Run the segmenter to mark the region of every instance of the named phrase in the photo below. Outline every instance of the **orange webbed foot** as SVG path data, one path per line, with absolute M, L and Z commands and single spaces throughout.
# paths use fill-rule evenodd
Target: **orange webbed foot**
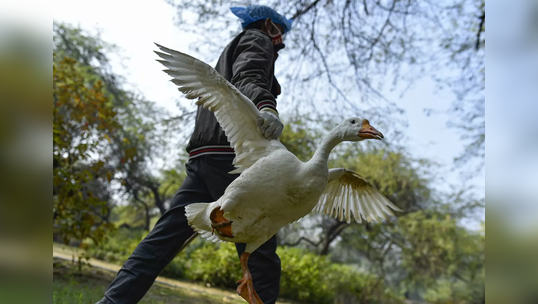
M 241 284 L 237 288 L 237 293 L 250 304 L 263 304 L 263 302 L 258 295 L 255 290 L 253 286 L 252 277 L 250 272 L 248 268 L 248 258 L 251 253 L 243 252 L 240 257 L 240 263 L 242 268 L 243 274 L 243 278 L 236 283 Z
M 258 295 L 254 289 L 251 277 L 249 276 L 248 278 L 244 277 L 236 283 L 240 284 L 237 288 L 237 293 L 250 304 L 263 304 L 263 302 Z
M 219 235 L 224 237 L 233 238 L 232 229 L 231 224 L 232 226 L 233 221 L 227 219 L 223 216 L 223 212 L 220 207 L 217 207 L 212 210 L 210 216 L 212 231 L 212 233 L 216 230 Z

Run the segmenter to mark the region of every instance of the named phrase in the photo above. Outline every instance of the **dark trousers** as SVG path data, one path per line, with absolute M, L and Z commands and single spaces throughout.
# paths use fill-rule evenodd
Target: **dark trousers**
M 233 169 L 232 162 L 233 156 L 226 156 L 206 155 L 190 160 L 186 165 L 187 177 L 173 199 L 169 210 L 164 213 L 150 233 L 140 243 L 118 273 L 106 292 L 103 299 L 97 304 L 125 304 L 138 303 L 146 293 L 158 275 L 164 268 L 178 253 L 185 241 L 194 234 L 185 217 L 185 206 L 191 203 L 216 201 L 224 192 L 226 188 L 238 175 L 227 174 Z M 248 264 L 253 278 L 254 288 L 264 303 L 275 303 L 279 293 L 279 284 L 281 268 L 280 260 L 276 253 L 276 235 L 254 252 L 249 258 Z M 245 250 L 245 244 L 236 244 L 238 256 Z

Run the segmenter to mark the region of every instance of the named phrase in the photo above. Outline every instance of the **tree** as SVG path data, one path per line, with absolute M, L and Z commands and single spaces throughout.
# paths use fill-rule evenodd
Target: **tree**
M 458 226 L 454 218 L 449 215 L 435 212 L 416 212 L 400 218 L 397 229 L 398 237 L 391 237 L 401 254 L 400 259 L 403 268 L 407 274 L 405 281 L 410 287 L 429 291 L 429 297 L 436 302 L 462 300 L 476 303 L 481 302 L 485 295 L 485 231 L 470 232 L 463 228 Z M 449 295 L 439 295 L 432 292 L 448 281 Z M 462 288 L 457 283 L 466 284 L 465 290 L 457 290 Z
M 451 74 L 444 78 L 436 78 L 442 86 L 447 86 L 453 90 L 457 98 L 453 102 L 449 111 L 455 119 L 449 122 L 449 126 L 460 129 L 462 133 L 462 140 L 467 142 L 465 149 L 456 159 L 456 163 L 462 165 L 469 163 L 476 163 L 475 170 L 471 170 L 471 173 L 476 173 L 484 167 L 485 161 L 485 34 L 485 0 L 475 0 L 468 3 L 462 2 L 459 11 L 447 10 L 447 23 L 453 24 L 454 29 L 449 31 L 445 30 L 441 44 L 449 53 L 449 57 L 439 63 L 451 66 L 456 72 Z
M 151 176 L 153 177 L 143 176 L 140 178 L 132 174 L 127 175 L 122 181 L 127 192 L 133 195 L 133 203 L 144 210 L 144 229 L 149 231 L 151 218 L 155 214 L 152 210 L 156 207 L 159 213 L 162 214 L 168 209 L 171 199 L 186 177 L 186 173 L 183 168 L 184 162 L 177 162 L 177 167 L 159 171 L 159 176 Z
M 103 83 L 99 81 L 89 81 L 84 67 L 80 66 L 76 60 L 67 57 L 59 58 L 55 55 L 53 65 L 53 170 L 54 222 L 66 242 L 71 236 L 78 240 L 90 238 L 98 242 L 104 237 L 105 231 L 112 226 L 107 220 L 107 215 L 109 211 L 107 204 L 109 193 L 104 181 L 110 181 L 114 173 L 114 169 L 106 165 L 107 157 L 100 157 L 111 137 L 116 135 L 121 128 L 117 119 L 117 115 L 104 92 Z
M 169 193 L 160 193 L 161 183 L 160 170 L 156 169 L 157 159 L 163 160 L 162 170 L 169 170 L 179 159 L 179 155 L 173 158 L 168 152 L 178 140 L 172 140 L 176 138 L 179 126 L 183 121 L 181 116 L 171 120 L 168 113 L 153 102 L 145 100 L 141 95 L 124 89 L 125 79 L 115 74 L 111 69 L 108 55 L 116 50 L 115 46 L 102 41 L 99 35 L 92 35 L 79 28 L 55 22 L 53 30 L 53 44 L 55 52 L 74 59 L 87 68 L 87 78 L 102 81 L 105 95 L 109 99 L 115 110 L 118 123 L 122 126 L 117 133 L 109 137 L 110 143 L 107 147 L 106 153 L 108 154 L 107 165 L 116 169 L 113 179 L 122 191 L 121 195 L 146 210 L 146 226 L 149 230 L 149 220 L 153 213 L 153 209 L 157 208 L 162 215 L 166 210 L 165 204 L 170 197 Z
M 393 89 L 412 86 L 414 81 L 424 75 L 431 75 L 442 86 L 448 86 L 458 95 L 450 110 L 455 118 L 450 120 L 450 125 L 462 129 L 462 139 L 468 142 L 467 148 L 459 159 L 461 164 L 474 158 L 483 161 L 485 132 L 484 127 L 484 75 L 485 13 L 483 0 L 454 0 L 439 2 L 427 0 L 413 1 L 345 0 L 279 1 L 275 0 L 263 3 L 294 19 L 293 30 L 287 34 L 285 56 L 281 56 L 282 76 L 286 79 L 283 102 L 293 100 L 293 105 L 286 105 L 300 113 L 317 113 L 334 108 L 339 116 L 352 110 L 366 117 L 377 117 L 392 129 L 398 129 L 405 124 L 401 116 L 401 109 L 380 92 L 388 87 Z M 237 19 L 229 12 L 229 3 L 211 0 L 184 1 L 180 0 L 166 0 L 178 11 L 176 23 L 182 30 L 194 33 L 200 38 L 195 43 L 194 51 L 201 57 L 215 58 L 228 40 L 221 37 L 231 37 L 239 32 Z

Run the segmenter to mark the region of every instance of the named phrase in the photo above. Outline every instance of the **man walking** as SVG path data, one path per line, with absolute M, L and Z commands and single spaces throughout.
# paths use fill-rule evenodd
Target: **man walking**
M 191 203 L 216 201 L 224 192 L 225 188 L 238 176 L 227 173 L 234 169 L 232 162 L 235 154 L 212 112 L 200 106 L 197 111 L 195 128 L 187 148 L 189 160 L 186 165 L 187 177 L 172 201 L 169 210 L 162 216 L 149 234 L 140 243 L 118 273 L 99 304 L 126 304 L 137 303 L 145 294 L 161 271 L 178 253 L 181 248 L 195 233 L 188 224 L 185 214 L 185 207 Z M 232 7 L 231 12 L 241 19 L 243 31 L 228 44 L 221 55 L 215 69 L 236 87 L 255 104 L 260 111 L 258 119 L 258 131 L 267 138 L 278 138 L 283 130 L 276 108 L 276 98 L 280 93 L 280 87 L 274 75 L 274 64 L 278 56 L 278 51 L 285 47 L 281 36 L 291 30 L 292 22 L 269 7 L 256 5 L 245 7 Z M 280 260 L 276 253 L 277 242 L 275 235 L 251 255 L 248 261 L 256 292 L 265 303 L 275 303 L 279 293 L 280 267 Z M 245 250 L 245 244 L 235 244 L 239 255 Z

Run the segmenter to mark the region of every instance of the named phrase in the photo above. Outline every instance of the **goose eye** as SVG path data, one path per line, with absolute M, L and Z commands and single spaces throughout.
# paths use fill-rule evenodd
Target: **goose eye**
M 351 120 L 351 122 L 350 120 L 351 124 L 355 124 L 355 120 Z

